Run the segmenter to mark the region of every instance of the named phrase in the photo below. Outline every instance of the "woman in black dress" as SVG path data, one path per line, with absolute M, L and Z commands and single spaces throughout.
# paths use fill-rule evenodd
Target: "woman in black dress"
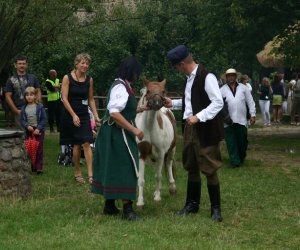
M 62 83 L 62 99 L 64 106 L 61 117 L 60 145 L 66 145 L 70 144 L 73 145 L 73 160 L 75 168 L 75 172 L 74 177 L 77 182 L 81 183 L 85 182 L 81 172 L 80 165 L 81 145 L 83 148 L 84 154 L 86 161 L 88 173 L 88 178 L 90 185 L 92 182 L 92 151 L 90 145 L 93 141 L 93 137 L 89 112 L 88 111 L 88 107 L 89 105 L 95 118 L 96 123 L 100 125 L 100 120 L 96 108 L 95 101 L 93 95 L 93 79 L 86 74 L 89 68 L 91 61 L 90 55 L 83 53 L 76 56 L 74 62 L 74 69 L 68 74 L 64 76 Z

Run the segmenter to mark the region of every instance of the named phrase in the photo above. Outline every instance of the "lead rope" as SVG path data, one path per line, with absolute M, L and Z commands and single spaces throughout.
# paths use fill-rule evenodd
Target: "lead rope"
M 130 155 L 134 164 L 134 166 L 137 178 L 139 177 L 139 175 L 136 163 L 131 151 L 129 146 L 128 143 L 125 133 L 124 129 L 122 127 L 122 132 L 124 141 L 128 149 Z

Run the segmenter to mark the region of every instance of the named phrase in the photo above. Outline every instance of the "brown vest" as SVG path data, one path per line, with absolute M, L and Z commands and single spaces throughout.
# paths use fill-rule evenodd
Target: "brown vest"
M 198 134 L 201 146 L 209 146 L 218 144 L 224 137 L 224 132 L 223 121 L 219 112 L 213 119 L 205 122 L 199 122 L 195 124 Z M 193 116 L 202 110 L 206 108 L 211 102 L 204 88 L 205 86 L 205 78 L 209 72 L 201 65 L 199 65 L 196 74 L 192 87 L 191 92 L 191 103 L 193 112 Z M 185 110 L 185 95 L 183 95 L 182 103 L 183 111 Z

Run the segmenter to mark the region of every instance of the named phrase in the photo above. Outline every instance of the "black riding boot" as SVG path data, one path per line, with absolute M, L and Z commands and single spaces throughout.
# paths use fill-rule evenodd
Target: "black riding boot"
M 215 185 L 207 185 L 209 195 L 211 204 L 211 216 L 212 220 L 216 221 L 221 222 L 223 219 L 221 215 L 221 211 L 220 196 L 220 188 L 219 184 Z
M 113 199 L 108 199 L 106 200 L 105 201 L 105 205 L 103 210 L 103 214 L 108 215 L 115 215 L 119 214 L 120 211 L 119 210 L 115 205 L 115 200 Z
M 186 202 L 184 208 L 177 212 L 177 215 L 186 215 L 192 213 L 197 213 L 199 209 L 200 198 L 201 194 L 201 181 L 193 182 L 192 181 L 188 181 L 187 186 L 187 193 Z
M 133 209 L 132 205 L 132 201 L 128 201 L 130 202 L 123 204 L 123 210 L 122 219 L 128 220 L 130 221 L 134 221 L 139 220 L 139 216 L 137 215 Z

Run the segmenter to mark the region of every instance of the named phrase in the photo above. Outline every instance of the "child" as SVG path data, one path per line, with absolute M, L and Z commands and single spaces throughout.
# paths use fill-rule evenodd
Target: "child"
M 25 139 L 33 135 L 39 142 L 38 150 L 37 151 L 36 162 L 32 166 L 32 172 L 36 172 L 38 174 L 43 174 L 43 144 L 45 132 L 45 127 L 47 119 L 45 110 L 42 104 L 37 103 L 36 94 L 36 89 L 33 87 L 26 87 L 24 94 L 25 105 L 21 108 L 20 121 L 22 126 L 25 130 Z

